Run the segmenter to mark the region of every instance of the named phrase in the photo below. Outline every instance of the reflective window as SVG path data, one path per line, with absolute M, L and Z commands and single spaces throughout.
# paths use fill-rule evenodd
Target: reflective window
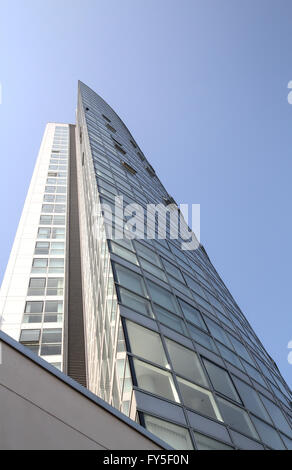
M 57 312 L 59 313 L 63 311 L 63 302 L 61 301 L 57 301 L 51 300 L 53 301 L 46 301 L 45 306 L 45 312 Z
M 206 322 L 209 329 L 211 333 L 214 337 L 226 345 L 230 347 L 232 347 L 231 343 L 230 343 L 229 339 L 225 333 L 222 327 L 215 322 L 207 318 L 206 317 Z
M 193 448 L 189 433 L 187 429 L 169 422 L 161 420 L 157 418 L 148 415 L 144 415 L 145 423 L 147 429 L 155 435 L 157 436 L 168 444 L 175 449 L 182 450 L 193 450 Z
M 65 235 L 65 229 L 63 228 L 53 228 L 52 231 L 52 238 L 57 239 L 63 239 Z
M 269 422 L 271 421 L 257 393 L 254 389 L 244 382 L 236 378 L 234 378 L 235 383 L 238 391 L 245 406 L 245 407 L 258 416 Z
M 223 418 L 226 423 L 235 429 L 253 438 L 259 439 L 253 425 L 246 411 L 230 402 L 218 397 L 217 399 L 218 401 Z
M 62 329 L 60 328 L 56 329 L 44 329 L 42 335 L 42 343 L 60 343 L 62 340 Z
M 222 421 L 221 415 L 217 406 L 214 398 L 211 392 L 187 381 L 178 377 L 177 378 L 183 401 L 186 406 L 202 414 Z
M 39 296 L 44 295 L 45 292 L 46 278 L 30 278 L 28 291 L 27 294 L 29 296 Z
M 278 429 L 285 433 L 289 436 L 292 437 L 292 433 L 291 429 L 286 420 L 282 412 L 279 407 L 269 400 L 262 395 L 261 396 L 261 397 L 267 410 Z
M 196 353 L 185 347 L 178 344 L 166 338 L 166 342 L 168 350 L 174 370 L 177 374 L 181 375 L 199 384 L 207 386 L 208 384 Z
M 156 305 L 155 306 L 154 310 L 157 318 L 160 322 L 182 334 L 188 336 L 188 334 L 184 321 L 179 317 Z
M 206 326 L 199 311 L 199 310 L 180 299 L 178 299 L 180 305 L 187 320 L 188 320 L 205 330 L 207 330 Z
M 122 304 L 138 312 L 148 316 L 153 316 L 150 302 L 146 299 L 135 294 L 119 286 L 118 290 Z
M 144 258 L 157 266 L 161 267 L 161 265 L 159 257 L 155 252 L 147 247 L 143 244 L 135 240 L 135 247 L 138 254 L 140 256 Z
M 162 270 L 156 266 L 155 266 L 151 263 L 141 258 L 141 259 L 140 263 L 143 269 L 148 272 L 155 276 L 161 280 L 165 282 L 167 282 L 167 280 L 163 270 Z
M 19 342 L 23 343 L 29 342 L 28 343 L 38 342 L 40 337 L 40 329 L 28 329 L 26 330 L 21 330 L 20 338 Z
M 122 266 L 117 264 L 115 264 L 115 270 L 117 278 L 118 283 L 127 288 L 141 295 L 146 295 L 146 292 L 144 282 L 142 276 L 141 276 Z
M 47 283 L 47 292 L 46 290 L 47 295 L 63 295 L 63 286 L 64 282 L 63 278 L 48 278 Z
M 217 345 L 222 355 L 222 357 L 234 365 L 241 369 L 243 368 L 239 358 L 237 357 L 235 353 L 234 353 L 230 350 L 224 346 L 220 343 L 217 343 Z
M 185 282 L 180 270 L 175 266 L 171 263 L 170 264 L 167 260 L 163 259 L 163 263 L 167 272 L 168 273 L 176 278 L 182 282 L 185 283 Z
M 42 273 L 47 271 L 48 261 L 48 259 L 46 258 L 35 258 L 33 259 L 32 268 L 32 273 Z
M 44 356 L 49 355 L 60 355 L 61 353 L 61 344 L 42 344 L 41 346 L 41 350 L 40 355 Z
M 233 448 L 223 443 L 206 436 L 199 433 L 194 433 L 197 446 L 198 450 L 232 450 Z
M 147 285 L 148 284 L 151 297 L 154 302 L 171 311 L 174 313 L 180 314 L 177 303 L 174 296 L 170 292 L 154 283 L 150 281 L 147 281 Z
M 116 243 L 111 241 L 111 251 L 115 254 L 128 261 L 133 263 L 134 264 L 138 265 L 138 261 L 136 255 L 132 252 L 128 250 Z
M 203 332 L 199 330 L 190 324 L 188 322 L 188 328 L 190 332 L 190 334 L 192 338 L 195 342 L 200 344 L 205 347 L 217 353 L 218 355 L 218 353 L 213 340 L 210 336 Z
M 50 238 L 51 229 L 49 228 L 41 228 L 41 227 L 38 229 L 38 233 L 37 237 L 40 238 Z
M 159 334 L 130 321 L 127 321 L 126 324 L 132 353 L 159 365 L 166 367 L 168 364 L 163 347 L 161 339 Z
M 246 362 L 244 360 L 244 366 L 247 372 L 253 379 L 257 381 L 261 384 L 266 387 L 265 381 L 264 380 L 262 376 L 257 369 L 256 369 Z
M 254 417 L 253 416 L 253 421 L 256 428 L 263 442 L 273 449 L 279 450 L 283 450 L 286 448 L 285 447 L 279 435 L 276 430 L 267 424 L 260 420 Z
M 204 363 L 211 381 L 215 390 L 232 399 L 235 401 L 240 402 L 240 399 L 236 390 L 227 371 L 210 362 L 204 359 Z
M 43 310 L 43 302 L 41 301 L 30 301 L 26 302 L 25 312 L 28 313 L 41 313 Z
M 239 341 L 231 335 L 230 334 L 228 335 L 234 347 L 234 348 L 238 355 L 239 355 L 249 362 L 253 364 L 253 362 L 246 349 L 244 345 Z
M 134 363 L 135 369 L 138 385 L 140 388 L 173 401 L 179 402 L 178 396 L 173 380 L 172 375 L 168 372 L 136 359 L 134 359 Z

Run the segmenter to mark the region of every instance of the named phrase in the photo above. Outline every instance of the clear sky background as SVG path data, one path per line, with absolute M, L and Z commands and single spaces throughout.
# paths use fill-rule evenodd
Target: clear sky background
M 288 341 L 292 339 L 291 290 L 291 204 L 292 106 L 287 103 L 287 84 L 292 78 L 292 2 L 287 0 L 122 0 L 0 0 L 0 80 L 2 84 L 2 102 L 0 106 L 1 178 L 0 192 L 1 216 L 0 272 L 3 276 L 34 166 L 45 125 L 48 121 L 74 122 L 78 78 L 96 91 L 115 109 L 131 131 L 168 190 L 178 202 L 201 204 L 201 240 L 215 266 L 266 348 L 278 364 L 291 387 L 292 365 L 287 364 Z

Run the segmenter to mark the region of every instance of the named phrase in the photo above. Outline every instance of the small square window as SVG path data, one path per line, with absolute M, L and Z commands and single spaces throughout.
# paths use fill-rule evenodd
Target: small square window
M 41 301 L 28 301 L 27 303 L 26 301 L 25 312 L 26 313 L 33 313 L 31 314 L 38 313 L 42 313 L 43 309 L 43 304 L 45 304 Z
M 40 335 L 40 329 L 24 329 L 26 330 L 21 330 L 20 339 L 19 341 L 22 343 L 35 343 L 39 341 Z
M 51 328 L 53 329 L 44 329 L 42 335 L 42 344 L 47 343 L 61 343 L 62 339 L 62 329 L 60 328 L 54 329 L 56 328 Z
M 38 229 L 38 233 L 37 237 L 40 238 L 44 239 L 46 238 L 50 238 L 51 229 L 49 228 L 40 228 Z

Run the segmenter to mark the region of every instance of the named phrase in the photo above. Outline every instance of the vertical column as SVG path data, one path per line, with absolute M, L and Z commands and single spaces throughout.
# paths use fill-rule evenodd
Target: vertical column
M 69 203 L 68 207 L 69 223 L 67 246 L 68 246 L 67 268 L 68 283 L 67 294 L 67 302 L 65 343 L 67 347 L 66 364 L 66 370 L 68 375 L 81 384 L 87 386 L 86 375 L 85 346 L 84 332 L 83 305 L 81 269 L 80 244 L 79 212 L 77 178 L 76 154 L 75 137 L 75 126 L 70 124 L 70 158 L 69 181 Z

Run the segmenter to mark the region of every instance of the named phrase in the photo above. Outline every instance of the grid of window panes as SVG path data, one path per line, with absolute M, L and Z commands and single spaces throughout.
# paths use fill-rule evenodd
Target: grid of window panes
M 20 338 L 20 342 L 31 350 L 62 370 L 63 325 L 65 275 L 66 231 L 67 191 L 67 175 L 69 140 L 69 127 L 56 125 L 55 129 L 43 199 L 30 276 Z
M 181 251 L 181 240 L 170 239 L 168 223 L 166 239 L 158 239 L 156 227 L 156 239 L 110 240 L 107 247 L 103 236 L 101 243 L 107 268 L 107 278 L 114 279 L 121 318 L 116 348 L 116 368 L 108 371 L 111 375 L 108 393 L 100 395 L 129 415 L 136 402 L 137 420 L 176 449 L 249 449 L 292 449 L 291 413 L 291 393 L 274 362 L 267 353 L 211 263 L 203 247 L 192 251 Z M 83 154 L 84 185 L 87 195 L 88 222 L 94 198 L 113 208 L 115 195 L 123 195 L 124 204 L 137 203 L 144 207 L 149 203 L 162 203 L 171 199 L 128 130 L 116 114 L 102 99 L 86 86 L 81 83 L 79 99 L 80 140 Z M 88 283 L 98 279 L 98 286 L 103 282 L 98 260 L 93 251 L 89 260 Z M 109 326 L 104 323 L 103 310 L 96 304 L 95 315 L 101 337 L 108 336 Z M 99 359 L 96 382 L 106 372 Z M 83 135 L 89 135 L 89 148 L 84 141 Z M 89 243 L 89 251 L 95 247 L 93 237 Z M 93 192 L 92 175 L 94 171 L 96 186 Z M 102 224 L 110 223 L 105 212 Z M 108 250 L 111 258 L 111 268 L 107 263 Z M 96 345 L 102 351 L 101 339 Z M 133 401 L 132 386 L 136 395 Z M 95 393 L 100 393 L 98 385 Z

